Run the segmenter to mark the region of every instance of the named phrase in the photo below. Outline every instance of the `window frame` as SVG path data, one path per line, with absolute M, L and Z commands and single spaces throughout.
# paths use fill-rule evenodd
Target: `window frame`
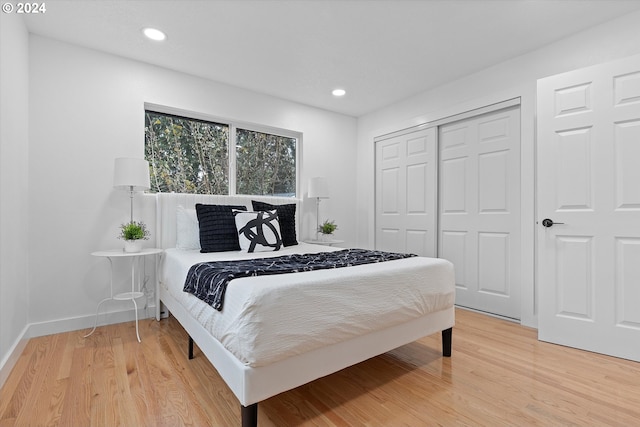
M 239 195 L 244 196 L 244 194 L 237 194 L 237 182 L 236 143 L 236 130 L 240 129 L 296 139 L 296 154 L 295 156 L 296 168 L 295 174 L 296 178 L 295 194 L 291 199 L 293 200 L 301 198 L 301 183 L 300 185 L 303 134 L 301 132 L 248 122 L 229 119 L 163 105 L 144 102 L 143 119 L 144 123 L 144 115 L 148 110 L 159 113 L 183 117 L 189 119 L 200 120 L 225 125 L 229 127 L 228 168 L 229 178 L 229 184 L 228 195 L 233 196 Z M 271 195 L 257 195 L 249 194 L 245 196 L 268 197 L 279 197 Z

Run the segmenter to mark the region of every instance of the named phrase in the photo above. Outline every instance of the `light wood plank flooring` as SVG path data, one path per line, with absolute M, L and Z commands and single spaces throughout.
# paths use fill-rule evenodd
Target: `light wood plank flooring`
M 259 404 L 259 426 L 556 426 L 640 426 L 640 364 L 545 343 L 537 342 L 535 330 L 473 312 L 458 310 L 453 337 L 453 358 L 441 358 L 440 334 L 425 338 L 270 399 Z M 136 342 L 134 322 L 101 327 L 91 337 L 83 338 L 85 330 L 36 338 L 30 341 L 0 393 L 0 426 L 237 426 L 240 422 L 239 403 L 197 348 L 195 360 L 187 360 L 187 335 L 174 318 L 161 321 L 147 320 L 141 321 L 142 344 Z

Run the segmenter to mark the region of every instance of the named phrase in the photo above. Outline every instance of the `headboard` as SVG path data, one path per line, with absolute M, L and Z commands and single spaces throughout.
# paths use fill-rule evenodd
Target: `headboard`
M 300 220 L 301 200 L 296 198 L 284 197 L 262 196 L 250 196 L 238 195 L 234 196 L 173 193 L 156 193 L 156 238 L 158 247 L 165 249 L 175 247 L 176 239 L 176 213 L 178 205 L 188 209 L 195 209 L 195 203 L 210 204 L 233 205 L 245 205 L 250 212 L 252 209 L 252 200 L 260 201 L 276 205 L 296 203 L 296 233 L 300 237 Z

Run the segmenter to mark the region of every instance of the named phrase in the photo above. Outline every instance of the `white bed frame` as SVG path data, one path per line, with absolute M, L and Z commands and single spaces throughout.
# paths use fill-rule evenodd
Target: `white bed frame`
M 254 368 L 243 364 L 191 316 L 189 312 L 168 293 L 164 285 L 159 285 L 156 294 L 156 318 L 160 321 L 160 301 L 165 305 L 216 369 L 241 403 L 242 426 L 257 426 L 257 403 L 280 393 L 294 388 L 432 334 L 442 332 L 444 356 L 450 356 L 452 328 L 455 322 L 454 307 L 435 312 L 403 324 L 357 337 L 348 341 L 321 348 L 267 365 Z M 251 200 L 258 200 L 274 204 L 297 203 L 296 227 L 299 231 L 300 199 L 269 197 L 196 195 L 170 193 L 157 195 L 157 244 L 163 249 L 175 247 L 176 235 L 176 209 L 178 205 L 191 209 L 197 203 L 245 205 L 251 210 Z M 298 239 L 302 238 L 298 230 Z

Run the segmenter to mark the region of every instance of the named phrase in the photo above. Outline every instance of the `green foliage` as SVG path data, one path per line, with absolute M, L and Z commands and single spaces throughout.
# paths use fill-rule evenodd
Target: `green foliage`
M 126 240 L 147 240 L 150 234 L 143 222 L 137 222 L 133 221 L 133 222 L 126 223 L 121 225 L 121 234 L 117 237 Z
M 229 129 L 227 125 L 147 111 L 145 115 L 145 157 L 150 164 L 151 191 L 205 194 L 229 194 L 228 168 L 229 161 L 228 152 Z
M 269 195 L 296 196 L 296 139 L 242 129 L 236 129 L 236 159 L 237 193 L 251 195 Z
M 147 111 L 145 115 L 145 158 L 150 162 L 151 191 L 205 194 L 229 194 L 229 150 L 230 130 L 228 125 Z M 242 129 L 236 129 L 236 193 L 251 195 L 273 195 L 296 196 L 296 139 Z
M 319 231 L 323 234 L 331 234 L 338 228 L 334 221 L 325 220 L 319 227 Z

